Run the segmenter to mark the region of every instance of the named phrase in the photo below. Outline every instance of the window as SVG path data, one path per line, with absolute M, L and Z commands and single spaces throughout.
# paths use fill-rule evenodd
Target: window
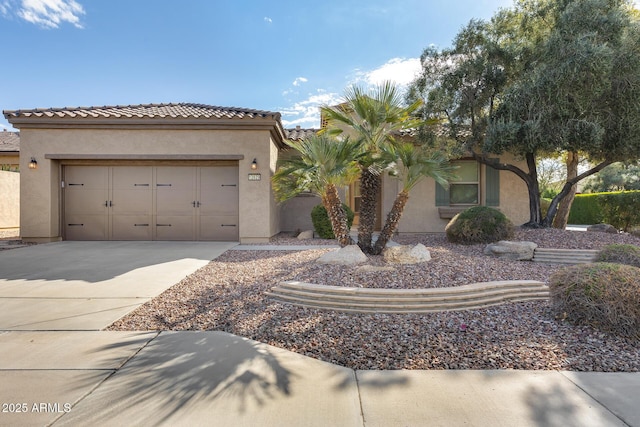
M 479 166 L 477 162 L 473 161 L 456 161 L 451 163 L 459 168 L 455 172 L 458 177 L 450 182 L 450 192 L 449 205 L 475 205 L 479 204 Z

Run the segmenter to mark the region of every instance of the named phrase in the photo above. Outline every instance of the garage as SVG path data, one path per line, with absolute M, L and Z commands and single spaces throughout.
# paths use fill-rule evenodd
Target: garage
M 239 214 L 238 167 L 237 162 L 220 162 L 214 166 L 161 165 L 62 165 L 63 237 L 68 240 L 144 240 L 235 241 L 239 239 Z
M 267 242 L 280 231 L 280 207 L 273 196 L 271 181 L 280 153 L 285 147 L 285 132 L 278 112 L 190 103 L 152 104 L 53 108 L 4 111 L 6 119 L 20 131 L 20 206 L 20 231 L 22 240 L 36 242 L 67 240 L 136 240 L 237 241 L 248 244 Z

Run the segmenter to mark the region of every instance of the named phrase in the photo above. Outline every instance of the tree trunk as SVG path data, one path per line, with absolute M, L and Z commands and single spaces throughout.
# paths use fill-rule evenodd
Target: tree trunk
M 364 253 L 372 253 L 373 248 L 371 244 L 372 236 L 376 222 L 376 216 L 377 198 L 381 182 L 381 178 L 379 174 L 373 173 L 367 169 L 363 169 L 361 173 L 360 182 L 360 192 L 361 200 L 359 217 L 358 238 L 358 245 Z
M 403 190 L 397 195 L 392 208 L 388 214 L 385 224 L 373 248 L 372 254 L 379 255 L 383 250 L 397 228 L 398 223 L 402 215 L 407 202 L 409 198 L 409 194 L 408 191 Z
M 345 213 L 335 185 L 328 185 L 326 188 L 326 195 L 321 199 L 326 210 L 331 223 L 334 234 L 340 245 L 342 247 L 353 244 L 353 241 L 349 233 L 347 217 Z
M 576 185 L 572 185 L 569 192 L 561 201 L 558 206 L 558 209 L 553 220 L 553 228 L 565 229 L 567 225 L 568 220 L 571 207 L 576 195 L 577 187 Z M 566 164 L 567 172 L 567 181 L 576 178 L 578 175 L 578 166 L 579 160 L 578 153 L 569 151 L 567 154 Z
M 527 162 L 528 170 L 527 178 L 525 181 L 528 191 L 529 200 L 530 218 L 528 223 L 524 224 L 525 227 L 538 228 L 544 226 L 541 211 L 541 207 L 539 186 L 537 176 L 537 168 L 534 153 L 527 153 L 525 156 Z

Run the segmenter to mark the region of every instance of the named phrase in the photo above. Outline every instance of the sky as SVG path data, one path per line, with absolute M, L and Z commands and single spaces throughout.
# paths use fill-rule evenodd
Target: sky
M 430 44 L 440 48 L 449 47 L 457 32 L 473 18 L 488 19 L 501 7 L 511 6 L 512 0 L 324 0 L 320 2 L 303 0 L 225 0 L 0 0 L 0 39 L 4 40 L 2 66 L 0 70 L 0 110 L 187 102 L 229 107 L 239 107 L 281 112 L 284 127 L 319 128 L 319 106 L 337 104 L 346 87 L 354 84 L 371 85 L 384 80 L 392 80 L 401 85 L 409 84 L 419 69 L 419 56 Z M 2 115 L 0 129 L 14 130 Z

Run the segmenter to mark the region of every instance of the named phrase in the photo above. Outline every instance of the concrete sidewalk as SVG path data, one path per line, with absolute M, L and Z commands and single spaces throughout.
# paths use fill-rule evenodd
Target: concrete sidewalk
M 207 425 L 244 426 L 424 426 L 640 426 L 640 411 L 636 404 L 640 388 L 640 373 L 587 373 L 544 371 L 354 371 L 222 332 L 108 332 L 85 331 L 53 332 L 12 331 L 0 333 L 0 400 L 6 404 L 24 404 L 24 412 L 0 412 L 0 425 L 109 426 L 136 425 L 188 426 Z
M 544 371 L 356 371 L 221 332 L 117 332 L 99 330 L 215 258 L 233 244 L 178 242 L 62 242 L 0 252 L 0 426 L 53 425 L 131 425 L 320 426 L 625 426 L 640 426 L 640 373 L 588 373 Z

